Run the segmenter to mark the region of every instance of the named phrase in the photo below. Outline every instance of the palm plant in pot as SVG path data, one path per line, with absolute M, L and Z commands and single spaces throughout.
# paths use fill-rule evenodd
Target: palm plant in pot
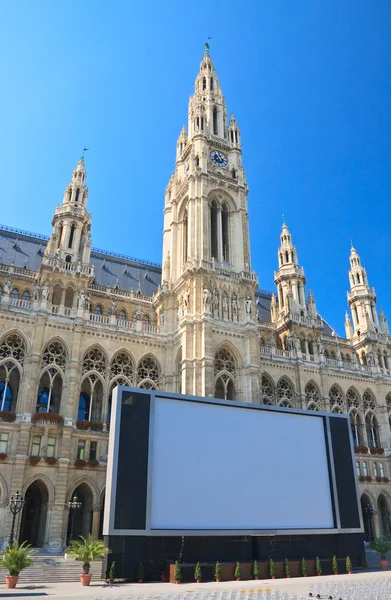
M 391 551 L 391 540 L 386 537 L 376 537 L 370 542 L 369 547 L 380 554 L 380 567 L 384 570 L 388 569 L 388 564 L 387 553 Z
M 90 572 L 90 563 L 94 560 L 102 560 L 109 551 L 109 549 L 104 546 L 104 542 L 101 540 L 93 540 L 90 533 L 87 538 L 80 536 L 79 540 L 73 540 L 70 546 L 67 550 L 68 555 L 83 563 L 82 567 L 83 572 L 80 576 L 80 581 L 83 586 L 88 586 L 90 583 L 92 575 Z
M 15 542 L 4 549 L 0 554 L 0 566 L 10 573 L 6 577 L 6 584 L 7 588 L 15 588 L 18 581 L 20 571 L 34 564 L 30 557 L 35 553 L 35 550 L 29 550 L 30 546 L 26 541 L 19 545 L 18 542 Z

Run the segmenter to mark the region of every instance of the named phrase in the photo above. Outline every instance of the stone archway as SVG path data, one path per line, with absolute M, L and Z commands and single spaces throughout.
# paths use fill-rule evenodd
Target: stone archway
M 364 537 L 366 541 L 370 540 L 374 537 L 373 516 L 368 515 L 367 507 L 372 505 L 371 499 L 365 494 L 361 495 L 361 507 L 363 519 L 364 529 Z
M 34 547 L 42 547 L 44 543 L 45 539 L 47 515 L 48 501 L 49 494 L 46 485 L 40 480 L 36 480 L 27 488 L 24 499 L 25 501 L 22 513 L 19 538 L 20 543 L 26 541 Z
M 389 507 L 388 502 L 384 495 L 381 493 L 377 501 L 378 518 L 378 522 L 379 526 L 380 536 L 389 537 L 391 529 L 390 522 Z
M 92 526 L 93 504 L 93 494 L 91 488 L 84 482 L 75 488 L 72 494 L 72 497 L 76 495 L 81 503 L 81 508 L 74 511 L 73 518 L 73 539 L 78 539 L 79 536 L 87 537 L 90 532 L 91 534 Z M 72 520 L 71 515 L 69 512 L 67 535 L 67 542 L 69 542 L 71 530 L 71 524 Z

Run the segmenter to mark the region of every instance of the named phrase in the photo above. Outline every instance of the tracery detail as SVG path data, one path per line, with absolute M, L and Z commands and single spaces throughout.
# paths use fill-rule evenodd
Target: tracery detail
M 44 352 L 42 362 L 42 366 L 56 365 L 62 369 L 65 367 L 66 361 L 66 354 L 64 346 L 60 341 L 53 341 L 47 346 Z
M 139 364 L 137 374 L 137 382 L 138 386 L 147 389 L 157 389 L 159 385 L 159 370 L 158 365 L 156 361 L 153 357 L 144 357 Z
M 22 364 L 26 353 L 25 346 L 24 342 L 21 336 L 15 333 L 11 333 L 3 340 L 0 346 L 0 360 L 3 358 L 13 358 Z
M 96 371 L 105 376 L 106 368 L 106 361 L 105 357 L 103 353 L 99 348 L 96 347 L 89 350 L 86 354 L 83 361 L 83 374 L 92 371 Z
M 277 393 L 278 405 L 281 406 L 292 407 L 293 403 L 294 393 L 293 388 L 289 381 L 283 377 L 279 381 L 277 385 Z

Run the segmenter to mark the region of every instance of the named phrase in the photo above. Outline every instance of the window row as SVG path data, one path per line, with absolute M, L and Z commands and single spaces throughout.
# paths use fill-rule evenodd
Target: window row
M 362 476 L 365 477 L 382 478 L 387 477 L 387 471 L 384 462 L 372 462 L 372 473 L 370 467 L 366 461 L 356 461 L 356 472 L 358 477 Z
M 21 299 L 25 301 L 30 301 L 31 297 L 31 292 L 27 289 L 23 291 L 23 293 L 16 287 L 15 287 L 9 292 L 10 298 L 17 299 Z M 4 290 L 2 285 L 0 283 L 0 295 L 1 297 L 4 292 Z

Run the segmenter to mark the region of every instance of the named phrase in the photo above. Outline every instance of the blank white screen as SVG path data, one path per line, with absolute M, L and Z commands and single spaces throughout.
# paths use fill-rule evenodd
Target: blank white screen
M 176 400 L 157 397 L 154 412 L 153 439 L 150 450 L 152 460 L 151 499 L 151 529 L 190 529 L 221 530 L 330 528 L 334 526 L 323 422 L 321 417 Z

